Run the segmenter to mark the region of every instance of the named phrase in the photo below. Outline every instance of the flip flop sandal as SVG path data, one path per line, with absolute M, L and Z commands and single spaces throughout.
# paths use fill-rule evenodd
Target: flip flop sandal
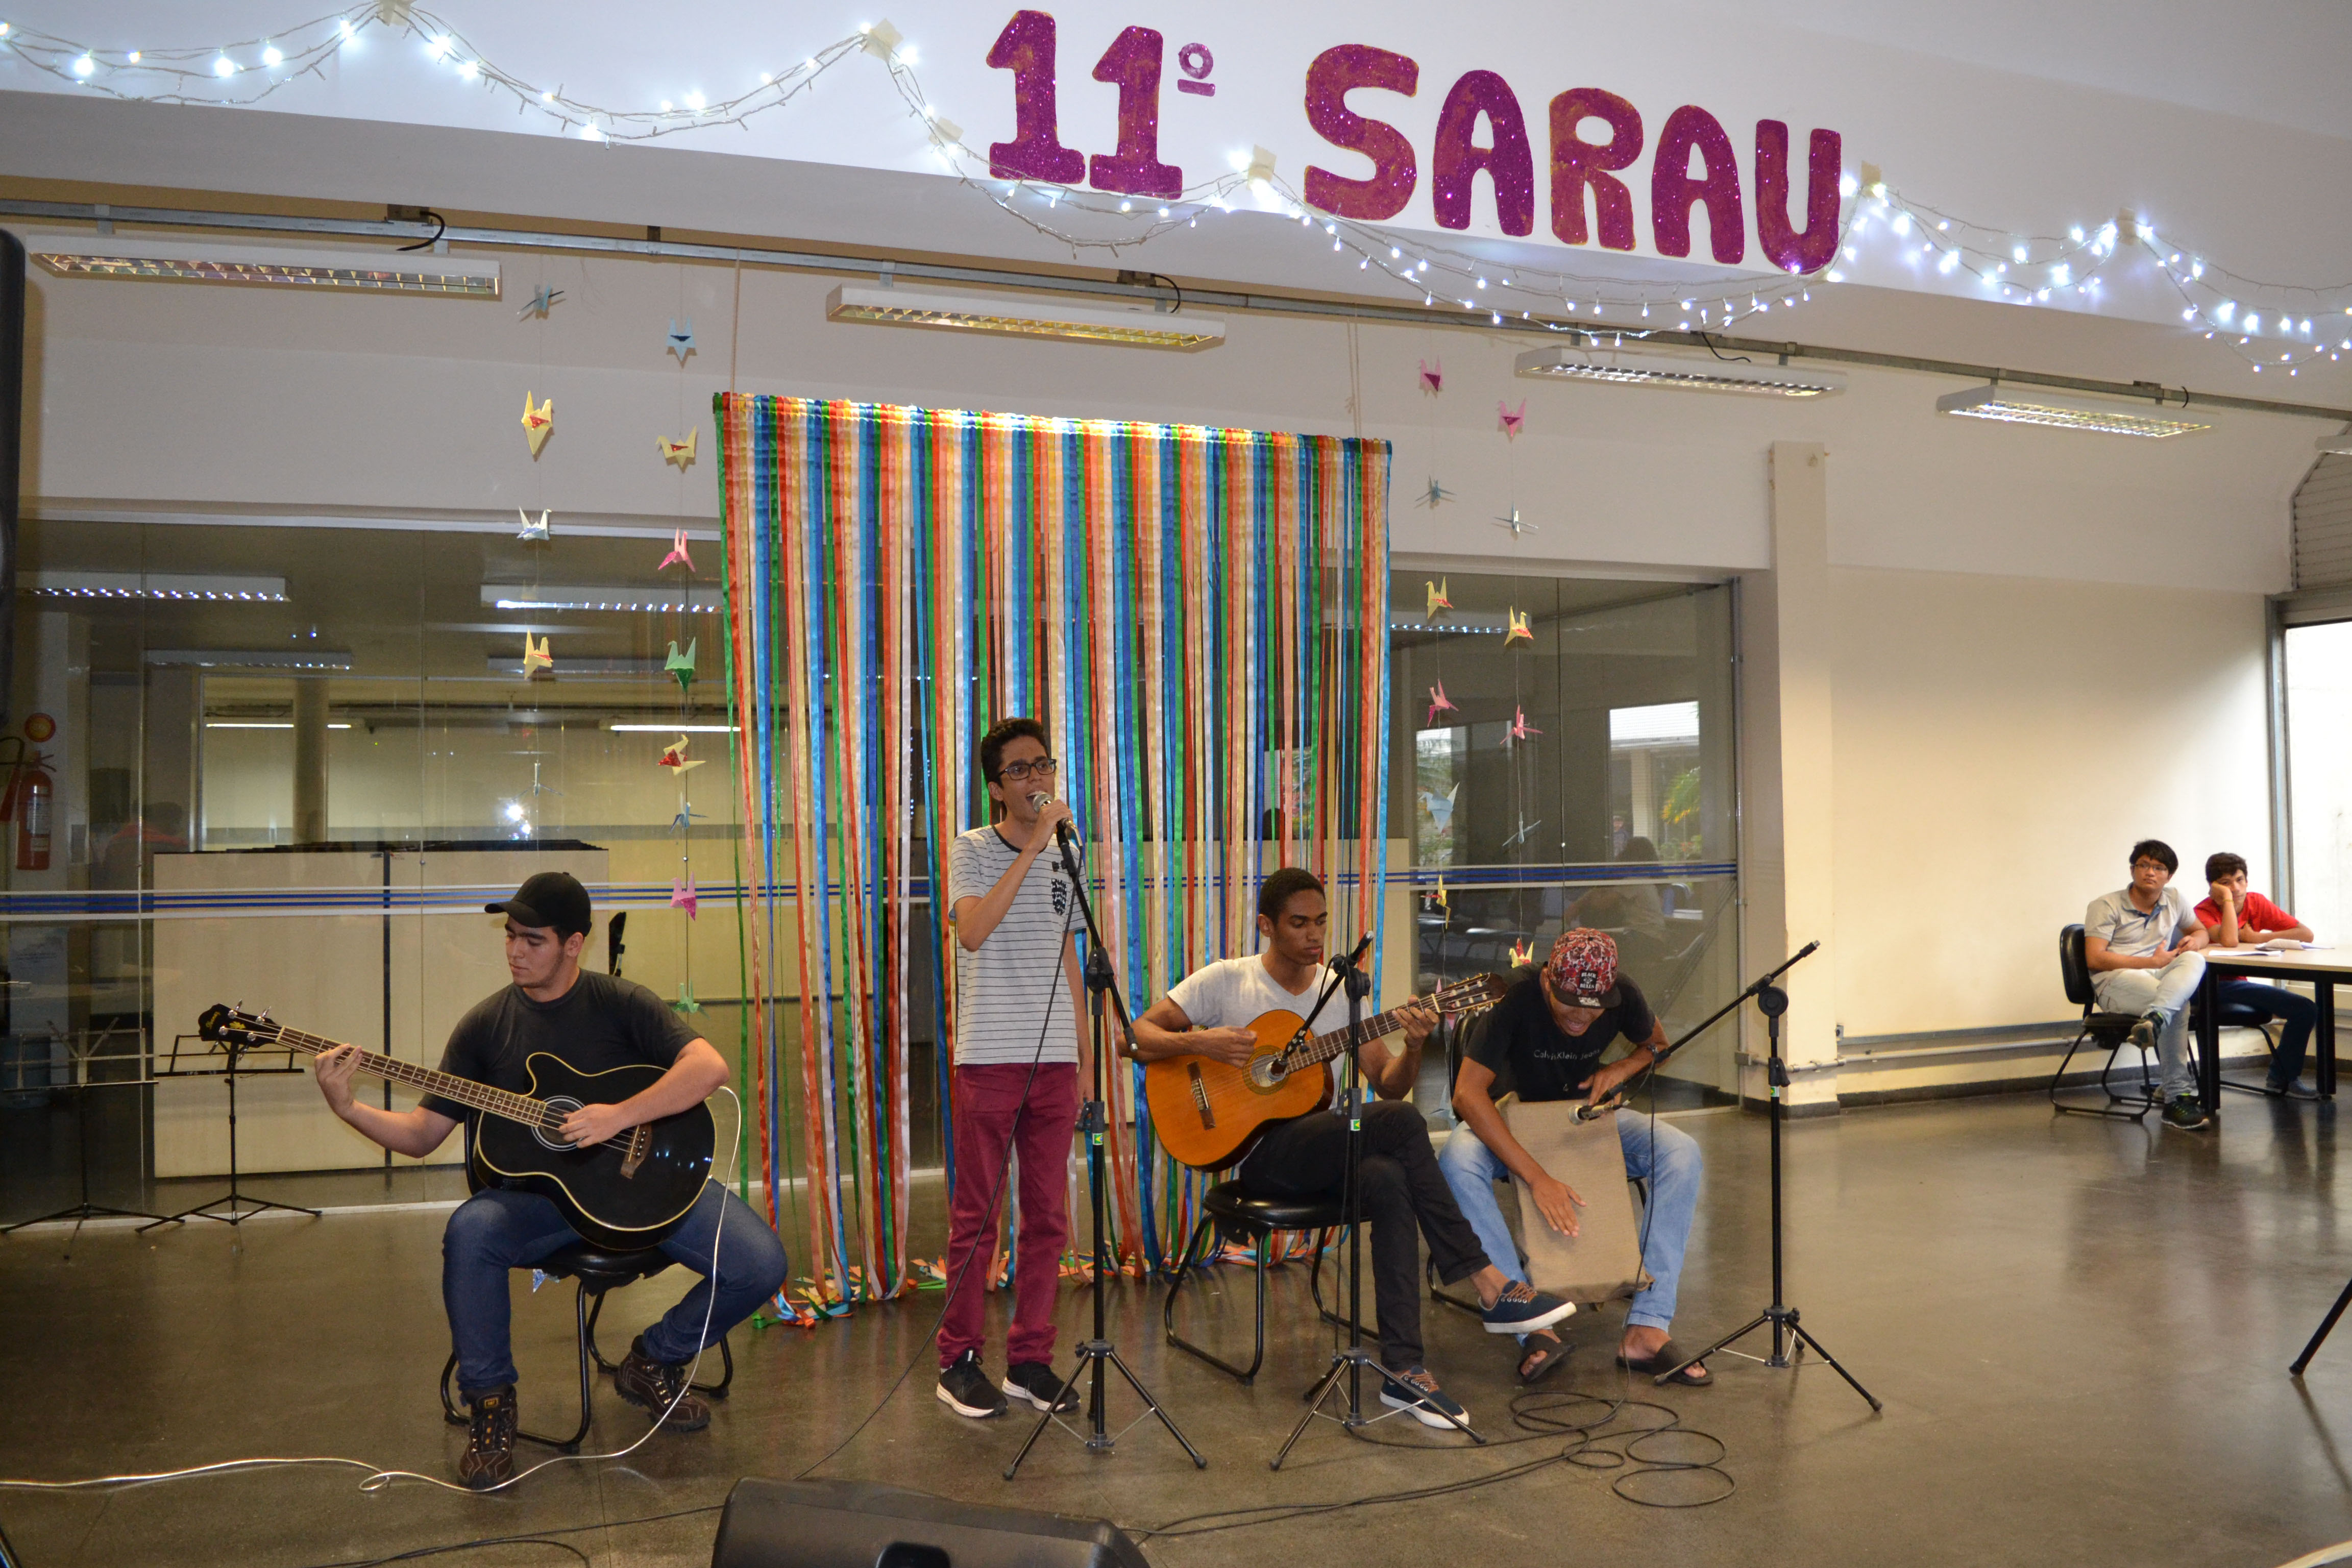
M 1619 1364 L 1636 1373 L 1655 1376 L 1678 1367 L 1685 1355 L 1669 1341 L 1652 1357 L 1637 1360 L 1629 1359 L 1621 1352 L 1616 1358 Z M 1714 1381 L 1711 1372 L 1702 1367 L 1688 1367 L 1676 1371 L 1668 1382 L 1675 1384 L 1696 1387 L 1711 1386 Z
M 1531 1339 L 1524 1350 L 1518 1364 L 1517 1383 L 1521 1388 L 1531 1388 L 1559 1367 L 1568 1358 L 1573 1347 L 1568 1343 Z

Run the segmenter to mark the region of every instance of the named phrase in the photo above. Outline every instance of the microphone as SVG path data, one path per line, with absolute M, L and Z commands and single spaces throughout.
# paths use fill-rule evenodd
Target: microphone
M 1343 957 L 1336 957 L 1328 961 L 1328 966 L 1333 973 L 1344 974 L 1358 964 L 1369 950 L 1373 939 L 1371 932 L 1367 931 L 1351 952 Z
M 1055 798 L 1046 791 L 1034 791 L 1026 797 L 1034 811 L 1040 811 Z M 1066 848 L 1071 843 L 1068 822 L 1055 824 L 1055 834 L 1057 843 Z

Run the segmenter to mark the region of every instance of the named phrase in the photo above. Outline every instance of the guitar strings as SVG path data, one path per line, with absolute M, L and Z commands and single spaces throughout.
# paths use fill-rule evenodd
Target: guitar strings
M 550 1103 L 419 1067 L 413 1078 L 401 1080 L 473 1105 L 476 1109 L 503 1116 L 549 1134 L 559 1133 L 568 1113 Z M 277 1026 L 276 1039 L 320 1057 L 344 1047 L 344 1043 L 280 1026 Z M 368 1066 L 372 1062 L 392 1067 L 414 1067 L 396 1058 L 351 1047 L 360 1054 L 360 1068 L 376 1076 L 394 1079 L 396 1075 Z M 597 1147 L 626 1150 L 631 1144 L 631 1134 L 625 1132 L 595 1145 L 573 1144 L 576 1149 Z M 530 1118 L 488 1102 L 496 1100 L 537 1108 Z

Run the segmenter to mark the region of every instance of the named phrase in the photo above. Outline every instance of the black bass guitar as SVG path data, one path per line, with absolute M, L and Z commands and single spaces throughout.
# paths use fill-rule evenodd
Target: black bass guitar
M 594 1073 L 579 1072 L 547 1052 L 530 1055 L 530 1093 L 515 1093 L 377 1054 L 360 1051 L 356 1071 L 424 1090 L 479 1110 L 467 1171 L 473 1189 L 497 1185 L 535 1193 L 552 1201 L 583 1239 L 607 1249 L 628 1250 L 656 1246 L 684 1218 L 698 1198 L 713 1162 L 716 1131 L 708 1108 L 700 1105 L 633 1128 L 599 1145 L 582 1149 L 563 1141 L 558 1130 L 569 1113 L 587 1104 L 622 1102 L 657 1081 L 665 1070 L 653 1065 L 630 1065 Z M 284 1049 L 317 1056 L 339 1048 L 340 1042 L 289 1028 L 262 1015 L 215 1004 L 198 1021 L 201 1037 L 241 1048 Z

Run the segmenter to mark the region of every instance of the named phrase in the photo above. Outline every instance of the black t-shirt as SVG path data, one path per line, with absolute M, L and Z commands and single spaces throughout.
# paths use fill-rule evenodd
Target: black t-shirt
M 1655 1028 L 1654 1016 L 1637 985 L 1621 975 L 1615 984 L 1616 1004 L 1601 1011 L 1582 1036 L 1570 1036 L 1559 1028 L 1542 993 L 1539 971 L 1525 967 L 1515 973 L 1514 983 L 1469 1042 L 1466 1056 L 1492 1070 L 1496 1079 L 1488 1092 L 1496 1100 L 1512 1091 L 1528 1102 L 1584 1098 L 1578 1090 L 1598 1068 L 1605 1049 L 1621 1036 L 1635 1046 L 1647 1042 Z
M 580 1072 L 596 1072 L 625 1065 L 649 1064 L 667 1068 L 700 1033 L 647 987 L 623 978 L 585 971 L 560 1001 L 536 1002 L 512 984 L 473 1007 L 453 1029 L 439 1066 L 443 1072 L 514 1092 L 528 1092 L 530 1085 L 526 1058 L 534 1052 L 547 1052 Z M 419 1103 L 454 1120 L 478 1114 L 445 1097 L 427 1095 Z

